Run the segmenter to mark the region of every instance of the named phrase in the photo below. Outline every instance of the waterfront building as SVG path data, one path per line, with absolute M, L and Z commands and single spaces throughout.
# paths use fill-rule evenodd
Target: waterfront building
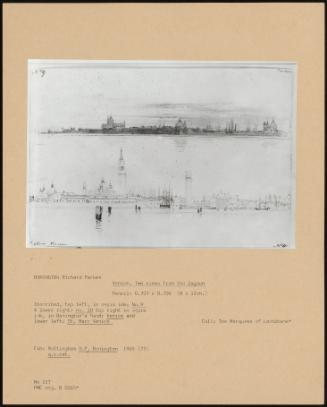
M 220 192 L 220 193 L 216 195 L 216 208 L 219 210 L 226 210 L 232 207 L 233 203 L 233 199 L 232 195 L 224 192 Z
M 184 121 L 180 118 L 179 118 L 175 125 L 175 133 L 178 134 L 186 134 L 188 130 L 187 127 L 186 121 L 184 119 Z
M 43 184 L 40 188 L 38 194 L 34 195 L 32 200 L 40 201 L 44 202 L 51 201 L 56 201 L 60 200 L 61 195 L 56 189 L 53 182 L 51 182 L 50 188 L 46 188 Z
M 112 185 L 111 181 L 107 182 L 106 182 L 104 178 L 102 177 L 99 185 L 96 191 L 93 191 L 93 194 L 97 194 L 97 195 L 110 197 L 114 196 L 115 192 L 112 186 Z
M 125 121 L 123 122 L 115 122 L 112 116 L 110 115 L 111 116 L 107 116 L 107 120 L 106 123 L 102 124 L 101 128 L 103 129 L 101 130 L 117 130 L 124 129 L 126 126 Z
M 274 119 L 269 124 L 268 120 L 264 121 L 263 124 L 263 132 L 268 135 L 278 135 L 278 128 L 276 123 Z

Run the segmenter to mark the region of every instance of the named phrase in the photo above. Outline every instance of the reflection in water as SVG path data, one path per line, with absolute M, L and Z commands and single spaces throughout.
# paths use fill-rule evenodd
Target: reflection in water
M 180 152 L 184 152 L 186 148 L 188 145 L 188 140 L 190 140 L 194 142 L 194 138 L 196 137 L 196 140 L 201 142 L 203 141 L 206 143 L 212 143 L 213 141 L 218 142 L 220 141 L 221 137 L 222 136 L 210 136 L 202 135 L 200 136 L 192 136 L 194 137 L 184 136 L 174 137 L 173 139 L 176 149 Z
M 102 232 L 103 227 L 102 222 L 102 217 L 103 207 L 98 205 L 97 205 L 95 209 L 96 228 L 96 229 Z
M 95 228 L 100 231 L 104 230 L 103 229 L 102 220 L 96 220 L 96 224 Z
M 184 151 L 187 145 L 187 138 L 185 137 L 174 137 L 174 141 L 177 151 L 181 152 L 185 152 Z
M 102 217 L 103 207 L 101 206 L 96 206 L 95 211 L 95 216 L 96 220 L 100 220 L 101 222 Z

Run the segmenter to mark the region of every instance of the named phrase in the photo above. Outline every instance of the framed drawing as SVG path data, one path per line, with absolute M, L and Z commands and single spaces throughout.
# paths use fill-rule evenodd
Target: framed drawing
M 322 404 L 324 400 L 324 7 L 319 3 L 191 3 L 154 4 L 150 3 L 4 4 L 4 315 L 4 370 L 3 404 L 245 404 Z

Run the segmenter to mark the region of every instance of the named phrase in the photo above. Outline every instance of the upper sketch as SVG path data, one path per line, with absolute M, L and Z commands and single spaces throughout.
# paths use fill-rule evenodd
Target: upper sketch
M 28 162 L 27 247 L 121 247 L 294 248 L 295 188 L 295 155 L 296 63 L 110 61 L 30 60 L 28 66 Z

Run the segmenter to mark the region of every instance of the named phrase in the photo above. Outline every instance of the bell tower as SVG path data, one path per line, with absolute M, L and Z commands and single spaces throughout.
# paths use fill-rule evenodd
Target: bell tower
M 186 171 L 185 174 L 185 205 L 187 206 L 191 205 L 192 201 L 192 174 L 190 171 Z
M 120 154 L 118 162 L 118 181 L 119 189 L 121 193 L 126 193 L 127 179 L 126 164 L 123 155 L 123 150 L 121 147 L 120 152 Z

